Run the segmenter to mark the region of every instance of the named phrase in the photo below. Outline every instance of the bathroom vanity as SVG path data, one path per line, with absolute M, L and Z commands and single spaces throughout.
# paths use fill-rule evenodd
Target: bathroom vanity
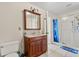
M 25 31 L 25 34 L 24 34 L 24 55 L 29 57 L 36 57 L 36 56 L 39 56 L 47 51 L 47 35 L 46 34 L 38 34 L 38 32 L 34 32 L 38 30 L 39 32 L 40 33 L 42 27 L 41 27 L 41 14 L 40 13 L 38 13 L 33 10 L 31 11 L 31 10 L 24 9 L 24 31 Z M 30 32 L 30 34 L 29 33 L 26 33 L 26 32 L 28 32 L 28 31 L 32 31 L 32 32 Z M 33 32 L 33 33 L 32 33 Z
M 47 51 L 47 35 L 36 35 L 34 36 L 30 35 L 26 35 L 28 36 L 24 36 L 24 52 L 25 56 L 31 57 L 35 57 L 39 56 Z

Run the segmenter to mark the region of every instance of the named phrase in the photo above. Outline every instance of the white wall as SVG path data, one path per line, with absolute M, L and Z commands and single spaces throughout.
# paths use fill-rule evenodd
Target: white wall
M 41 30 L 37 31 L 32 31 L 34 30 L 30 31 L 24 31 L 28 34 L 29 34 L 33 32 L 40 33 L 38 32 L 43 32 L 44 31 L 42 27 L 43 27 L 42 22 L 45 17 L 46 12 L 43 10 L 35 6 L 28 3 L 19 3 L 21 2 L 17 3 L 10 3 L 12 2 L 8 3 L 2 3 L 1 1 L 0 6 L 0 43 L 4 43 L 8 41 L 21 40 L 23 39 L 23 10 L 26 9 L 30 9 L 31 6 L 34 8 L 38 9 L 40 14 L 41 14 Z M 19 28 L 20 26 L 21 30 L 19 30 Z
M 48 40 L 48 44 L 52 43 L 51 42 L 51 19 L 48 15 L 47 24 L 47 28 Z
M 22 30 L 23 26 L 23 21 L 22 8 L 18 6 L 21 6 L 16 4 L 18 3 L 0 3 L 0 42 L 3 42 L 15 40 L 23 39 L 22 36 L 23 28 Z M 21 27 L 21 31 L 18 30 L 18 27 Z

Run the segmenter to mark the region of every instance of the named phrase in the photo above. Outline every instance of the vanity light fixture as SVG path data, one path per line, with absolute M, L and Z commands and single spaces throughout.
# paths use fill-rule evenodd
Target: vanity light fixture
M 38 9 L 37 9 L 30 7 L 30 10 L 33 12 L 38 12 Z
M 33 8 L 31 6 L 30 8 L 31 12 Z
M 37 12 L 40 10 L 36 9 L 36 13 Z

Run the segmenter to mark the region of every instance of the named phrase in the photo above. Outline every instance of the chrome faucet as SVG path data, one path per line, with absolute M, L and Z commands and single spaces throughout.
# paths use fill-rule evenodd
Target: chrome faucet
M 35 34 L 35 32 L 32 32 L 32 34 Z

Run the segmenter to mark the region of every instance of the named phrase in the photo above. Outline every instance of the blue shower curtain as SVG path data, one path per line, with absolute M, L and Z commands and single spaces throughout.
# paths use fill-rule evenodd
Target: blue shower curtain
M 59 42 L 59 38 L 58 27 L 58 19 L 53 19 L 53 36 L 54 42 Z

